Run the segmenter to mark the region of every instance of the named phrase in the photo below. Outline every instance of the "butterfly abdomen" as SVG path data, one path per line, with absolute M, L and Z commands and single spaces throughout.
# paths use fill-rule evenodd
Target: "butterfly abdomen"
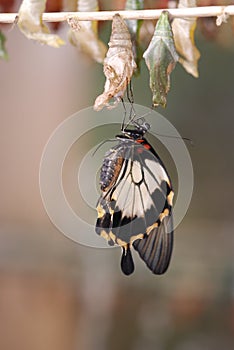
M 110 151 L 112 152 L 108 152 L 103 162 L 100 175 L 100 182 L 101 190 L 105 192 L 114 184 L 118 176 L 122 166 L 123 160 L 123 158 L 117 155 L 115 150 Z

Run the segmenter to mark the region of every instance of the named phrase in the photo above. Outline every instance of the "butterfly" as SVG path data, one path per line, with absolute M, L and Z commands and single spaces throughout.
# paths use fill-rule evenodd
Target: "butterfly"
M 163 274 L 167 269 L 169 265 L 173 248 L 173 231 L 172 204 L 174 194 L 169 176 L 163 163 L 154 149 L 144 137 L 151 126 L 146 122 L 139 124 L 135 122 L 131 127 L 126 128 L 122 128 L 122 133 L 116 136 L 117 144 L 106 153 L 102 165 L 100 175 L 100 181 L 101 195 L 97 204 L 97 209 L 98 217 L 96 223 L 96 233 L 105 238 L 110 245 L 119 245 L 122 249 L 121 267 L 122 271 L 125 275 L 129 275 L 133 273 L 134 269 L 134 264 L 131 251 L 133 247 L 138 253 L 149 269 L 155 274 Z

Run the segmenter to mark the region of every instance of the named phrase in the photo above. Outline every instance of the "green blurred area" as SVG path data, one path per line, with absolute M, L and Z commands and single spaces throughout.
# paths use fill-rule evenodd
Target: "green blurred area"
M 234 69 L 233 50 L 207 42 L 199 35 L 197 45 L 202 53 L 199 65 L 200 78 L 196 79 L 190 76 L 178 65 L 172 76 L 167 109 L 158 111 L 170 120 L 182 136 L 192 138 L 194 147 L 187 145 L 193 162 L 195 180 L 193 198 L 187 214 L 175 233 L 175 248 L 170 268 L 165 276 L 153 276 L 135 254 L 136 271 L 132 277 L 124 277 L 119 269 L 120 249 L 97 249 L 81 246 L 65 238 L 53 225 L 47 216 L 40 197 L 38 178 L 40 160 L 43 149 L 52 132 L 64 120 L 76 111 L 93 104 L 95 98 L 103 89 L 104 79 L 101 66 L 93 63 L 68 45 L 58 50 L 40 46 L 26 40 L 16 29 L 8 33 L 8 49 L 10 61 L 0 63 L 1 129 L 0 143 L 1 161 L 1 203 L 0 216 L 1 222 L 0 245 L 0 349 L 31 349 L 48 350 L 83 349 L 87 350 L 122 349 L 194 350 L 199 349 L 214 350 L 223 348 L 232 350 L 234 346 L 234 244 L 233 189 L 234 159 L 233 154 L 234 144 L 233 91 Z M 151 106 L 151 93 L 148 86 L 148 73 L 142 61 L 141 76 L 133 81 L 135 103 Z M 88 143 L 85 139 L 81 153 L 85 153 Z

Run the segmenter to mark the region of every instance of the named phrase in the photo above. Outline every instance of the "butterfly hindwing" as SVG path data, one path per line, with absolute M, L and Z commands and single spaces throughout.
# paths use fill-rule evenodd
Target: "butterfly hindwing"
M 133 246 L 138 252 L 140 256 L 152 272 L 156 274 L 161 274 L 165 273 L 169 265 L 171 257 L 173 246 L 173 233 L 171 225 L 172 225 L 172 216 L 168 216 L 163 219 L 161 224 L 157 227 L 153 228 L 148 235 L 145 235 L 144 239 L 139 239 L 133 242 Z

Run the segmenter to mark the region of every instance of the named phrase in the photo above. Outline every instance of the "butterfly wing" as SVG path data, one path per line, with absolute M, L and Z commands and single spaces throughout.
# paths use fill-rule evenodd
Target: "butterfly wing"
M 166 230 L 166 217 L 171 218 L 171 209 L 173 193 L 170 181 L 164 166 L 159 158 L 145 139 L 141 139 L 141 143 L 131 140 L 125 140 L 120 142 L 115 149 L 116 154 L 122 157 L 121 168 L 115 176 L 115 182 L 107 191 L 102 193 L 97 205 L 98 215 L 96 227 L 96 232 L 105 238 L 111 244 L 119 244 L 123 249 L 123 254 L 121 266 L 124 273 L 124 266 L 128 266 L 131 259 L 131 253 L 129 248 L 133 245 L 147 265 L 154 273 L 162 273 L 165 271 L 166 261 L 170 260 L 167 256 L 171 256 L 173 237 L 173 233 L 170 231 L 170 240 Z M 128 271 L 135 268 L 127 268 L 125 269 Z M 162 255 L 163 262 L 160 260 Z M 163 258 L 164 254 L 167 258 Z
M 139 254 L 142 259 L 146 264 L 151 271 L 155 274 L 161 274 L 165 273 L 169 265 L 171 257 L 173 246 L 173 240 L 172 215 L 168 215 L 168 216 L 164 218 L 159 226 L 152 229 L 149 234 L 142 239 L 135 240 L 133 243 L 133 247 L 137 250 Z

